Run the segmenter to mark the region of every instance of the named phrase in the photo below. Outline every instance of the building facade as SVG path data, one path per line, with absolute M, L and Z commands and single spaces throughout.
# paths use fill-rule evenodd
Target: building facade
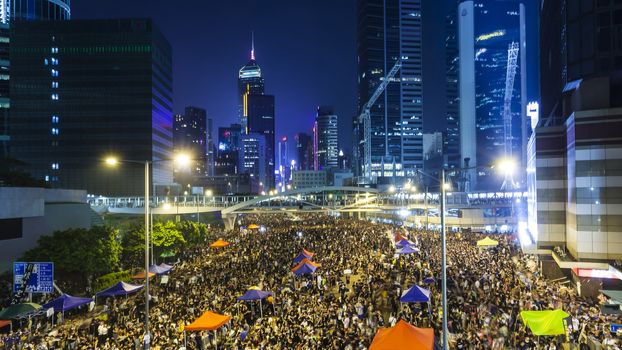
M 254 41 L 254 37 L 253 39 L 250 57 L 250 61 L 239 70 L 238 78 L 239 114 L 239 122 L 242 126 L 243 130 L 247 133 L 248 121 L 247 99 L 249 95 L 263 95 L 265 91 L 264 78 L 263 80 L 261 69 L 255 60 Z
M 301 170 L 299 171 L 294 171 L 292 175 L 292 185 L 294 189 L 311 188 L 316 188 L 320 187 L 327 186 L 327 172 L 323 170 Z
M 422 143 L 423 121 L 422 36 L 422 13 L 420 0 L 357 0 L 358 34 L 358 101 L 359 111 L 372 96 L 377 87 L 400 58 L 402 63 L 401 68 L 371 109 L 371 140 L 364 140 L 363 125 L 358 124 L 354 134 L 358 138 L 354 146 L 358 148 L 354 153 L 360 158 L 364 158 L 363 141 L 369 141 L 371 145 L 371 174 L 373 178 L 415 176 L 423 164 Z M 365 166 L 366 160 L 356 162 L 361 167 Z M 358 168 L 357 173 L 366 173 Z
M 525 164 L 526 136 L 527 125 L 526 116 L 526 50 L 525 7 L 520 1 L 463 1 L 458 7 L 459 29 L 459 86 L 460 118 L 460 162 L 468 159 L 469 166 L 487 167 L 505 157 L 512 158 L 518 163 Z M 497 189 L 501 187 L 501 179 L 489 170 L 471 171 L 469 175 L 470 189 Z M 507 109 L 510 123 L 506 123 L 504 106 L 506 99 L 510 102 Z M 509 59 L 511 46 L 519 51 L 512 50 L 512 54 L 517 54 L 516 60 Z M 517 65 L 508 70 L 508 61 L 513 66 L 512 61 Z
M 295 170 L 311 170 L 313 163 L 313 147 L 312 138 L 309 134 L 301 132 L 302 133 L 297 133 L 295 137 L 296 141 L 296 151 L 297 161 Z
M 10 113 L 11 145 L 11 156 L 26 163 L 25 169 L 38 179 L 44 179 L 53 187 L 84 189 L 90 194 L 113 195 L 130 195 L 144 193 L 144 174 L 142 167 L 125 164 L 114 169 L 105 168 L 101 160 L 110 154 L 122 159 L 154 162 L 152 169 L 152 182 L 157 185 L 168 185 L 173 182 L 172 163 L 163 160 L 172 158 L 172 47 L 149 19 L 128 19 L 124 20 L 98 20 L 15 22 L 12 27 L 10 56 L 12 73 L 10 84 L 12 105 Z
M 622 217 L 619 209 L 622 202 L 622 184 L 619 179 L 622 172 L 622 141 L 619 136 L 622 125 L 622 80 L 618 72 L 622 68 L 621 41 L 615 30 L 620 24 L 616 19 L 617 5 L 607 1 L 591 2 L 577 2 L 558 0 L 544 0 L 541 9 L 541 17 L 547 20 L 541 22 L 541 89 L 540 117 L 529 142 L 529 202 L 531 206 L 528 221 L 530 239 L 540 248 L 563 247 L 577 260 L 614 260 L 622 258 Z
M 37 20 L 69 20 L 71 12 L 70 9 L 70 0 L 0 0 L 0 160 L 9 155 L 10 130 L 9 132 L 9 110 L 10 104 L 9 89 L 10 65 L 9 58 L 10 36 L 10 22 L 14 21 Z
M 266 187 L 268 175 L 266 171 L 267 144 L 265 134 L 261 133 L 250 133 L 242 136 L 242 145 L 240 158 L 241 162 L 239 167 L 242 173 L 248 174 L 251 178 L 251 193 L 259 193 L 270 187 Z
M 201 176 L 206 174 L 207 164 L 207 115 L 205 109 L 187 106 L 184 114 L 177 114 L 174 116 L 173 129 L 173 138 L 174 152 L 188 154 L 193 161 L 190 170 L 190 174 L 194 176 Z
M 247 113 L 248 126 L 247 129 L 247 134 L 261 134 L 265 136 L 265 146 L 266 150 L 265 169 L 266 178 L 264 183 L 267 188 L 275 188 L 275 112 L 275 98 L 271 95 L 248 95 L 245 104 L 245 109 Z
M 243 135 L 241 124 L 233 124 L 228 127 L 219 127 L 218 132 L 218 145 L 214 168 L 215 176 L 232 176 L 238 174 L 239 158 L 239 153 L 242 145 L 241 140 Z
M 317 136 L 317 141 L 314 156 L 317 157 L 317 166 L 316 170 L 322 170 L 332 168 L 336 168 L 339 166 L 338 161 L 339 148 L 338 147 L 338 118 L 331 107 L 326 106 L 322 106 L 317 109 L 315 125 Z
M 443 143 L 443 155 L 444 153 L 443 165 L 448 168 L 456 168 L 462 166 L 460 156 L 460 130 L 459 126 L 460 114 L 460 101 L 458 80 L 459 70 L 458 31 L 457 9 L 453 9 L 446 19 L 446 35 L 445 39 L 446 61 L 446 84 L 446 96 L 447 102 L 445 115 L 446 125 L 446 131 Z

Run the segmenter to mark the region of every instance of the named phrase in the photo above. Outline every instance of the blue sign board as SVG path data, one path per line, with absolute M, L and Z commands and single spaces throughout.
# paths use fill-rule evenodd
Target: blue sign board
M 51 262 L 14 262 L 14 278 L 13 291 L 16 293 L 23 290 L 28 293 L 54 293 L 54 264 Z
M 622 329 L 622 324 L 611 324 L 611 333 L 615 333 L 620 329 Z

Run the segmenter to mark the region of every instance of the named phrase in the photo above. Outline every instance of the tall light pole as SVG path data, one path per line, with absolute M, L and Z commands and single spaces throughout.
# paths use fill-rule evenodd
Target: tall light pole
M 445 170 L 443 167 L 440 173 L 440 183 L 441 193 L 440 210 L 441 232 L 441 248 L 442 254 L 441 258 L 442 262 L 442 312 L 443 334 L 443 349 L 447 350 L 448 348 L 447 336 L 448 332 L 447 323 L 447 298 L 446 259 L 446 239 L 445 216 L 445 203 L 446 193 Z
M 150 195 L 149 191 L 150 181 L 150 171 L 149 173 L 150 163 L 167 161 L 167 159 L 154 161 L 150 160 L 141 161 L 131 160 L 120 160 L 114 157 L 109 157 L 105 159 L 105 163 L 109 166 L 115 166 L 121 163 L 129 163 L 140 164 L 144 163 L 144 213 L 145 245 L 144 249 L 145 265 L 145 291 L 144 298 L 145 296 L 144 340 L 144 349 L 148 350 L 150 347 L 150 342 L 151 338 L 149 330 L 149 304 L 150 300 L 149 289 L 149 266 L 150 230 Z M 180 154 L 173 160 L 181 164 L 189 164 L 190 158 L 186 155 Z

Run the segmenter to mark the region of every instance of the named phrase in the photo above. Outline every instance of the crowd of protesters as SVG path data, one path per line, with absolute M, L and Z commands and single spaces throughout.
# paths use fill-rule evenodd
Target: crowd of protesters
M 228 349 L 368 349 L 378 328 L 393 326 L 401 318 L 418 327 L 432 327 L 438 343 L 442 333 L 441 290 L 440 272 L 441 266 L 440 233 L 315 214 L 274 215 L 248 215 L 242 218 L 236 230 L 207 236 L 205 246 L 181 252 L 166 285 L 154 279 L 150 312 L 150 343 L 152 349 Z M 608 332 L 608 324 L 621 323 L 622 319 L 601 315 L 597 302 L 579 297 L 574 290 L 546 280 L 539 274 L 535 257 L 522 254 L 513 235 L 494 235 L 500 245 L 491 249 L 479 249 L 475 243 L 485 235 L 464 232 L 448 234 L 448 339 L 451 349 L 561 349 L 564 342 L 582 342 L 593 337 L 615 350 L 617 338 Z M 0 349 L 31 349 L 35 350 L 70 349 L 142 349 L 144 338 L 144 296 L 140 294 L 99 300 L 93 312 L 79 310 L 52 327 L 49 318 L 42 316 L 18 326 L 9 334 L 0 334 Z M 571 315 L 569 336 L 534 337 L 520 321 L 519 312 L 523 310 L 540 310 L 562 308 Z M 208 310 L 233 317 L 228 323 L 216 332 L 183 332 L 183 328 Z M 293 260 L 303 249 L 316 253 L 312 260 L 322 265 L 312 275 L 296 276 L 292 275 Z M 415 284 L 431 289 L 430 303 L 404 304 L 399 302 L 400 293 Z M 237 302 L 237 298 L 254 285 L 274 295 L 261 303 Z M 394 238 L 397 233 L 413 241 L 419 253 L 395 256 Z M 226 248 L 210 248 L 208 244 L 218 238 L 231 242 Z M 250 224 L 262 225 L 262 229 L 244 230 Z

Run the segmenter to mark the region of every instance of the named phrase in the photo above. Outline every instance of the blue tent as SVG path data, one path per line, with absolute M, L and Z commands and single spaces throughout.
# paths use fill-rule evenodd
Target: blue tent
M 418 250 L 420 249 L 409 246 L 405 246 L 401 248 L 396 250 L 396 253 L 399 254 L 409 254 L 414 253 L 420 251 Z
M 400 301 L 404 303 L 429 302 L 430 300 L 430 290 L 415 285 L 403 292 Z
M 151 265 L 149 268 L 149 272 L 153 273 L 157 275 L 161 275 L 169 273 L 172 269 L 173 267 L 169 265 L 163 263 L 159 265 Z
M 437 281 L 432 277 L 426 277 L 423 281 L 424 283 L 429 284 L 433 284 Z
M 103 290 L 97 293 L 95 297 L 102 297 L 111 296 L 126 295 L 134 293 L 144 288 L 144 285 L 137 285 L 131 284 L 124 282 L 120 282 L 109 288 Z
M 308 256 L 303 253 L 301 253 L 293 259 L 293 262 L 297 264 L 301 262 L 302 260 L 307 259 L 311 260 L 311 257 Z
M 316 268 L 316 267 L 308 263 L 303 263 L 305 264 L 300 264 L 297 268 L 293 270 L 294 274 L 298 276 L 307 274 L 311 274 L 315 272 Z
M 267 297 L 272 295 L 272 292 L 267 291 L 253 290 L 248 290 L 245 294 L 238 298 L 236 299 L 239 301 L 259 300 L 267 298 Z
M 408 239 L 403 238 L 397 243 L 396 244 L 397 247 L 413 246 L 415 245 L 414 243 L 407 240 Z
M 86 298 L 76 297 L 65 294 L 42 306 L 42 309 L 46 309 L 53 308 L 55 312 L 64 312 L 78 307 L 84 305 L 88 304 L 94 300 L 91 298 Z

